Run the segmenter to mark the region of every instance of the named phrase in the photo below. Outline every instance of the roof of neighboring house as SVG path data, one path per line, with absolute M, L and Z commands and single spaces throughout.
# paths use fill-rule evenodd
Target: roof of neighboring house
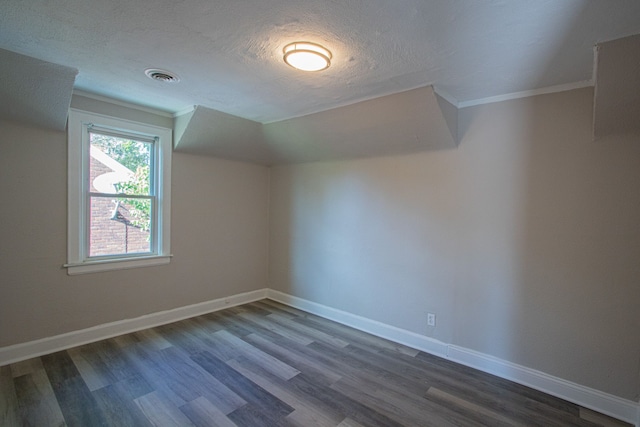
M 121 164 L 96 147 L 92 146 L 90 148 L 90 156 L 106 166 L 113 171 L 101 174 L 94 179 L 93 185 L 97 191 L 104 193 L 116 193 L 115 185 L 116 183 L 129 180 L 133 173 L 132 171 Z

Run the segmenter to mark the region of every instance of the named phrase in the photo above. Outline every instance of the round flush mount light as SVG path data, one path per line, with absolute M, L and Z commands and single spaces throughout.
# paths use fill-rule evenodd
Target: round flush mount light
M 150 69 L 145 69 L 145 75 L 151 79 L 166 83 L 176 83 L 180 81 L 180 78 L 176 74 L 166 70 L 158 69 Z
M 326 69 L 330 66 L 332 55 L 330 51 L 322 46 L 311 42 L 294 42 L 285 46 L 283 50 L 284 54 L 284 61 L 292 67 L 304 71 L 320 71 Z

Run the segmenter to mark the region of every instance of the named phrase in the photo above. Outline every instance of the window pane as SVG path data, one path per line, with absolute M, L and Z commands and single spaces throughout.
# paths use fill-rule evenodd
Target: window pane
M 150 227 L 151 209 L 151 199 L 116 198 L 92 196 L 90 202 L 89 257 L 137 253 L 151 253 Z
M 152 143 L 90 132 L 90 159 L 89 166 L 90 192 L 105 193 L 111 194 L 150 195 L 151 181 L 150 175 Z

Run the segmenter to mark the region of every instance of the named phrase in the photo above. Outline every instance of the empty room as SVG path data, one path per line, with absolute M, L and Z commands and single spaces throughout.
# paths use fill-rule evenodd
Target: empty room
M 4 0 L 0 5 L 0 426 L 640 426 L 640 2 L 633 0 L 562 0 L 232 1 L 209 0 L 159 1 Z

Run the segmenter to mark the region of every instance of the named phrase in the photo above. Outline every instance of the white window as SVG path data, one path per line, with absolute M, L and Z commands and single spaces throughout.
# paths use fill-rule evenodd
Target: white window
M 110 270 L 165 264 L 169 262 L 170 256 L 169 242 L 170 210 L 171 130 L 167 129 L 72 109 L 69 114 L 68 135 L 68 262 L 66 266 L 70 275 Z

